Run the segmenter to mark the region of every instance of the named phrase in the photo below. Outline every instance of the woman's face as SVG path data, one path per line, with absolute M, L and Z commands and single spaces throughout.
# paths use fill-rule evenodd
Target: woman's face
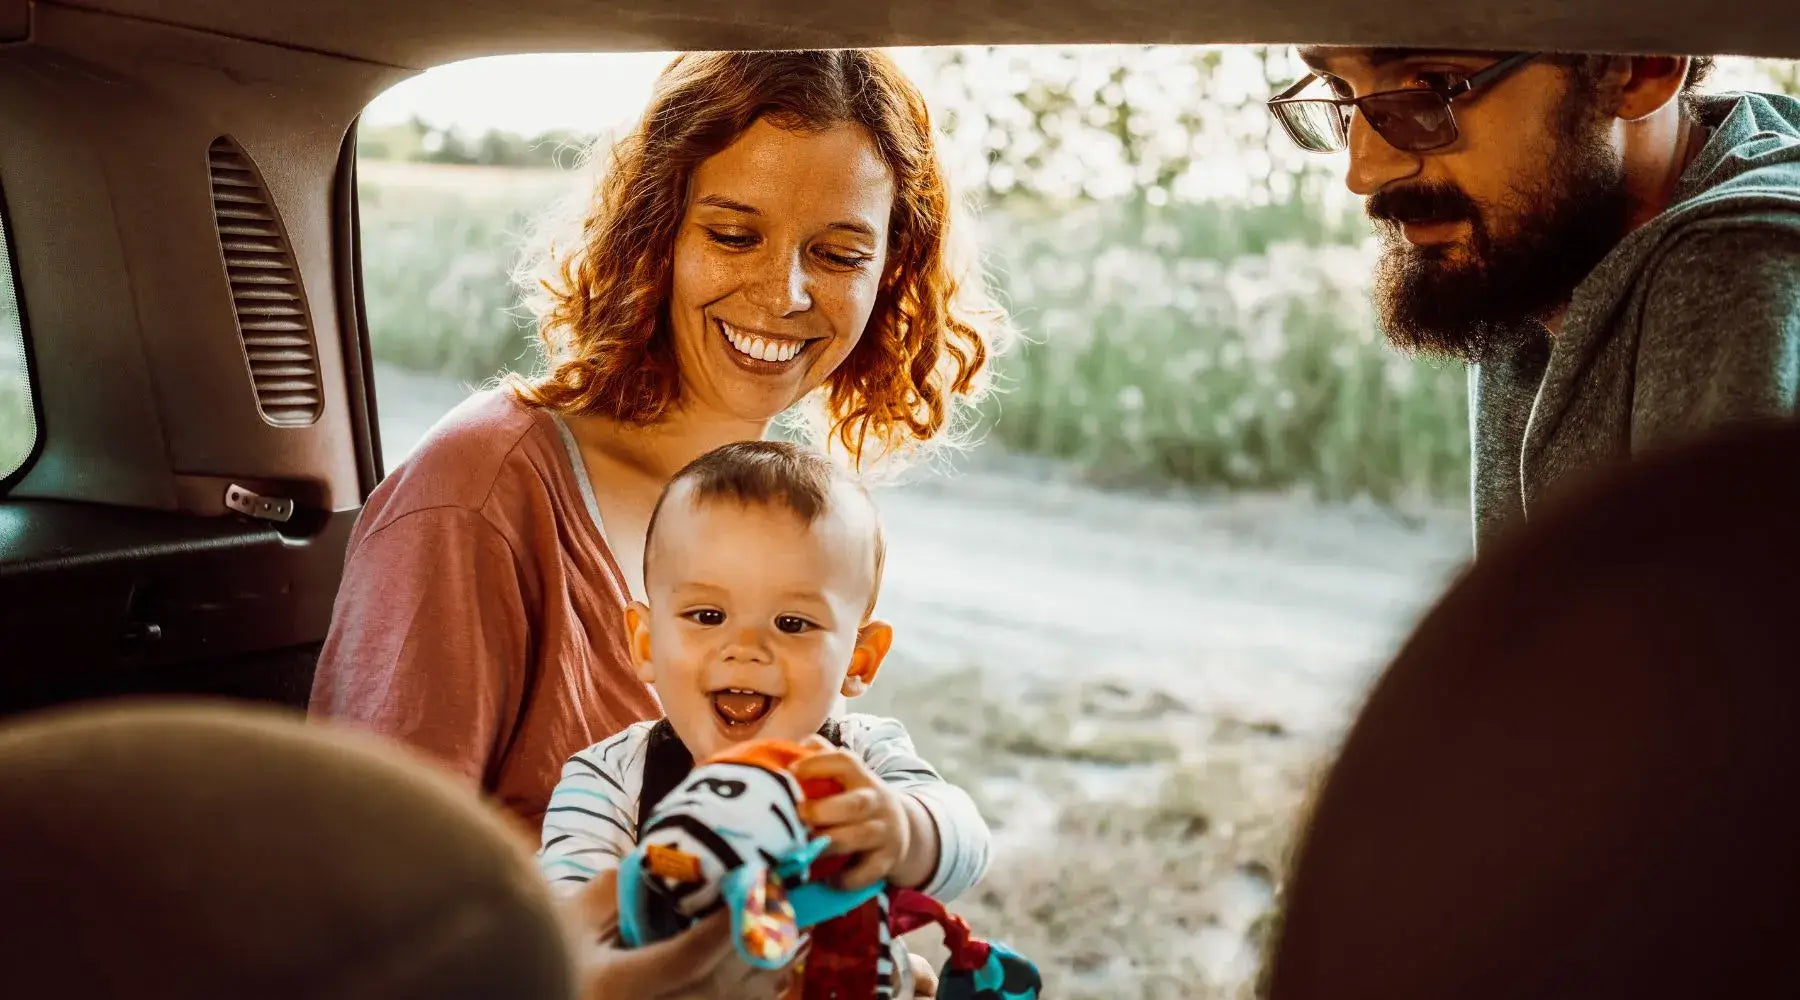
M 870 318 L 887 261 L 888 225 L 895 192 L 893 179 L 864 131 L 854 126 L 839 126 L 820 132 L 793 132 L 759 120 L 725 149 L 700 164 L 691 180 L 688 205 L 675 240 L 670 318 L 683 384 L 683 409 L 729 419 L 766 423 L 822 384 L 854 348 Z

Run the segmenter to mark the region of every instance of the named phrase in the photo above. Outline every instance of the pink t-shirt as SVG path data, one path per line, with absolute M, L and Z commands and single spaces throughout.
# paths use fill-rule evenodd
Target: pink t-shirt
M 574 440 L 556 415 L 522 404 L 504 389 L 477 393 L 451 412 L 369 498 L 350 539 L 345 570 L 313 685 L 309 716 L 377 731 L 432 755 L 537 829 L 563 765 L 573 753 L 660 712 L 656 699 L 631 668 L 625 633 L 626 583 L 607 545 L 597 507 Z

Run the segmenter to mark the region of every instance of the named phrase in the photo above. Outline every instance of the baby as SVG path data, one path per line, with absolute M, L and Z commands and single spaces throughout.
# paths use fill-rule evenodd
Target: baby
M 839 884 L 853 890 L 883 879 L 948 902 L 975 885 L 989 862 L 990 833 L 972 800 L 917 755 L 907 731 L 896 720 L 843 712 L 843 701 L 868 691 L 891 644 L 892 628 L 872 618 L 885 551 L 877 514 L 868 493 L 821 457 L 785 443 L 760 441 L 726 445 L 695 460 L 669 481 L 652 515 L 643 558 L 647 605 L 634 602 L 626 612 L 629 645 L 641 679 L 653 685 L 667 718 L 637 724 L 572 756 L 551 797 L 542 830 L 539 866 L 558 894 L 573 892 L 631 852 L 652 809 L 701 759 L 751 738 L 782 738 L 826 748 L 795 766 L 796 777 L 836 779 L 845 791 L 803 804 L 802 818 L 830 840 L 829 853 L 854 855 Z

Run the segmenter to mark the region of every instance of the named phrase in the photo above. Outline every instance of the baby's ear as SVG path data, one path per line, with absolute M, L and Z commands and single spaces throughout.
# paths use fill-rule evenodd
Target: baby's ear
M 845 697 L 857 697 L 866 692 L 872 684 L 891 645 L 893 634 L 892 626 L 882 621 L 870 621 L 859 628 L 856 646 L 841 691 Z
M 649 609 L 641 602 L 631 601 L 625 610 L 625 617 L 628 646 L 637 677 L 645 683 L 653 683 L 654 677 L 649 624 Z

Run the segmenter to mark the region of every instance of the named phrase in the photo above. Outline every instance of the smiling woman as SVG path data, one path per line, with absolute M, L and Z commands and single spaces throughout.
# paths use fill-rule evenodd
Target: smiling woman
M 644 596 L 642 564 L 649 517 L 667 480 L 697 457 L 727 443 L 763 438 L 773 420 L 805 400 L 817 406 L 819 445 L 834 445 L 857 466 L 899 458 L 950 438 L 957 410 L 979 394 L 1004 323 L 979 300 L 986 283 L 960 270 L 950 249 L 951 209 L 924 100 L 884 53 L 854 51 L 685 54 L 660 76 L 643 119 L 610 152 L 604 177 L 564 234 L 553 230 L 521 270 L 547 359 L 545 370 L 474 395 L 443 419 L 368 499 L 352 538 L 329 636 L 319 659 L 310 713 L 377 731 L 426 751 L 538 829 L 560 770 L 574 752 L 661 713 L 627 651 L 626 604 Z M 708 968 L 669 968 L 669 987 Z M 737 983 L 728 995 L 757 996 L 769 985 Z
M 857 347 L 875 306 L 887 254 L 888 213 L 894 200 L 894 180 L 863 130 L 843 124 L 818 132 L 793 132 L 762 120 L 749 127 L 733 144 L 700 165 L 692 177 L 693 204 L 675 238 L 674 271 L 668 318 L 670 338 L 687 393 L 686 408 L 709 406 L 738 419 L 763 420 L 826 380 Z
M 1004 329 L 979 277 L 960 270 L 952 210 L 925 102 L 886 54 L 776 54 L 759 57 L 726 53 L 677 57 L 659 80 L 641 125 L 612 148 L 595 195 L 569 214 L 553 214 L 518 276 L 538 321 L 551 369 L 536 380 L 513 379 L 515 391 L 536 405 L 638 426 L 705 410 L 739 421 L 765 422 L 822 386 L 826 391 L 812 414 L 816 443 L 840 445 L 854 463 L 948 441 L 956 407 L 980 395 L 990 355 Z

